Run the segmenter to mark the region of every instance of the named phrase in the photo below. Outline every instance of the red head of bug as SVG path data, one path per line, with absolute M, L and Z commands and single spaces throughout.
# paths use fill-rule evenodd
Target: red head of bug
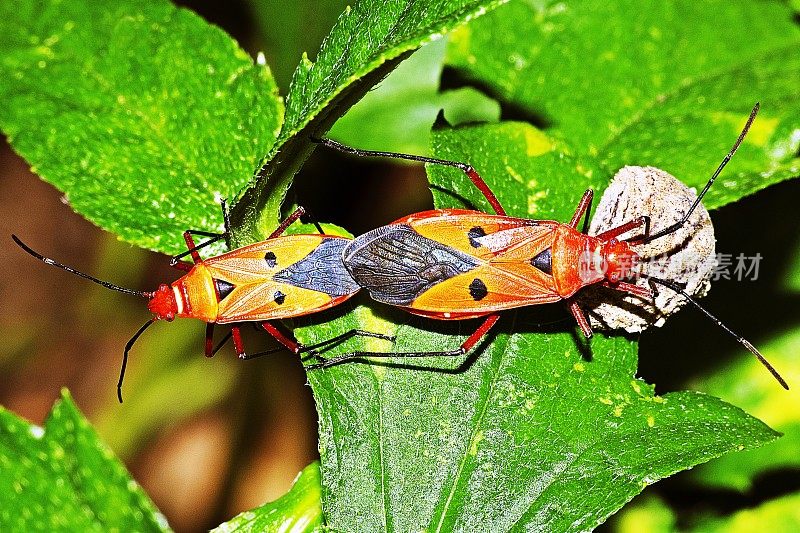
M 630 243 L 613 238 L 602 243 L 601 253 L 605 270 L 605 279 L 612 283 L 617 283 L 620 281 L 634 276 L 636 272 L 639 261 L 639 255 L 631 249 Z
M 148 309 L 160 320 L 172 321 L 178 313 L 178 306 L 173 289 L 169 285 L 161 284 L 155 292 L 153 292 L 148 304 Z

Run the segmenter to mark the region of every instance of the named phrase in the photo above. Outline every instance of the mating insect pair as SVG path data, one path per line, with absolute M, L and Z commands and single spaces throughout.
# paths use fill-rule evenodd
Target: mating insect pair
M 436 210 L 413 214 L 351 240 L 319 235 L 294 236 L 301 240 L 290 244 L 281 234 L 302 213 L 298 210 L 265 241 L 202 262 L 196 250 L 223 237 L 202 233 L 212 239 L 195 247 L 189 231 L 185 235 L 189 251 L 172 259 L 191 254 L 197 265 L 170 287 L 163 285 L 155 293 L 138 293 L 103 282 L 41 256 L 14 239 L 35 257 L 113 289 L 148 297 L 155 318 L 144 325 L 126 346 L 125 357 L 139 334 L 155 320 L 183 316 L 200 318 L 208 322 L 206 355 L 216 353 L 210 341 L 214 323 L 256 321 L 288 349 L 296 353 L 308 351 L 319 360 L 306 368 L 323 368 L 367 357 L 395 357 L 462 356 L 479 343 L 499 320 L 499 311 L 563 300 L 586 337 L 592 336 L 590 324 L 574 296 L 584 287 L 599 284 L 650 301 L 659 285 L 678 293 L 753 353 L 786 390 L 787 383 L 752 344 L 731 330 L 688 295 L 678 283 L 641 273 L 639 256 L 632 248 L 677 232 L 686 223 L 743 140 L 759 109 L 756 104 L 737 140 L 686 213 L 676 222 L 651 234 L 649 217 L 641 216 L 592 237 L 576 229 L 590 210 L 594 191 L 586 190 L 569 224 L 510 217 L 478 173 L 466 163 L 396 153 L 356 150 L 327 139 L 317 141 L 329 147 L 360 156 L 390 157 L 454 167 L 464 172 L 492 206 L 495 214 L 455 209 Z M 376 301 L 402 307 L 412 313 L 433 319 L 454 320 L 484 317 L 484 321 L 459 347 L 448 351 L 397 352 L 392 353 L 357 351 L 330 358 L 322 357 L 322 352 L 355 335 L 392 338 L 381 334 L 354 330 L 314 346 L 303 347 L 278 330 L 269 320 L 304 315 L 339 304 L 363 286 Z M 231 330 L 237 353 L 244 354 L 237 326 Z M 298 253 L 278 265 L 277 251 L 283 254 L 293 250 Z M 623 240 L 618 237 L 641 228 L 642 235 Z M 637 278 L 648 279 L 649 288 L 630 283 Z M 288 297 L 283 288 L 291 291 L 295 305 L 287 306 Z M 314 298 L 301 291 L 315 291 Z

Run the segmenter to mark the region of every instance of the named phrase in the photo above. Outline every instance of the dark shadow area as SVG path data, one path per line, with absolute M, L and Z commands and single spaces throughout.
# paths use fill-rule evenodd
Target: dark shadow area
M 800 295 L 787 293 L 783 288 L 794 253 L 800 241 L 800 218 L 796 210 L 796 202 L 800 195 L 800 182 L 788 181 L 771 187 L 732 205 L 726 206 L 711 213 L 717 238 L 717 252 L 735 255 L 754 256 L 761 253 L 758 280 L 714 280 L 709 295 L 699 301 L 733 330 L 758 346 L 796 324 L 800 318 Z M 741 352 L 741 346 L 722 330 L 691 308 L 687 307 L 668 319 L 663 328 L 651 328 L 642 334 L 640 346 L 639 376 L 657 384 L 659 393 L 683 389 L 692 377 L 706 375 L 729 361 L 732 354 Z
M 498 94 L 494 87 L 475 79 L 468 77 L 461 71 L 444 66 L 440 86 L 441 91 L 470 87 L 479 91 L 497 101 L 501 108 L 500 120 L 505 121 L 516 121 L 527 122 L 542 130 L 555 126 L 555 121 L 544 113 L 538 113 L 524 107 L 508 101 L 503 95 Z

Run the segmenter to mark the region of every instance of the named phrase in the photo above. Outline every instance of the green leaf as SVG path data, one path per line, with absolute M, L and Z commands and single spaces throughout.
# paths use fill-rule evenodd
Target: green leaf
M 575 157 L 573 148 L 566 143 L 553 138 L 527 123 L 517 122 L 502 122 L 497 124 L 467 126 L 455 129 L 438 129 L 432 136 L 433 150 L 437 157 L 458 161 L 468 161 L 476 168 L 510 215 L 528 218 L 568 221 L 573 214 L 582 193 L 588 188 L 603 189 L 612 176 L 589 157 Z M 470 208 L 493 213 L 490 205 L 464 173 L 456 169 L 429 164 L 428 171 L 436 208 Z
M 255 509 L 240 514 L 229 521 L 222 524 L 212 531 L 218 533 L 243 532 L 260 532 L 277 531 L 291 533 L 296 533 L 318 531 L 321 525 L 321 514 L 320 471 L 318 462 L 313 462 L 298 475 L 289 491 L 278 499 Z
M 91 221 L 140 246 L 176 254 L 183 246 L 180 234 L 187 228 L 216 231 L 222 229 L 218 198 L 231 197 L 249 180 L 260 157 L 273 145 L 284 110 L 269 69 L 255 65 L 228 35 L 187 10 L 177 8 L 164 0 L 103 2 L 60 0 L 39 5 L 32 2 L 2 2 L 0 9 L 0 126 L 9 137 L 12 147 L 32 165 L 34 171 L 64 192 L 72 207 Z
M 232 224 L 238 229 L 234 237 L 237 243 L 257 241 L 270 233 L 280 219 L 280 208 L 286 192 L 296 172 L 314 147 L 309 138 L 323 135 L 340 116 L 411 53 L 423 44 L 437 38 L 500 4 L 503 0 L 363 0 L 342 14 L 320 49 L 314 63 L 305 57 L 295 72 L 286 101 L 286 117 L 278 139 L 270 153 L 264 159 L 265 164 L 231 211 Z
M 651 386 L 632 378 L 636 364 L 635 345 L 625 339 L 596 336 L 586 361 L 571 332 L 528 333 L 533 328 L 512 315 L 506 318 L 493 342 L 477 352 L 463 371 L 448 373 L 462 361 L 420 360 L 416 370 L 352 364 L 308 375 L 318 401 L 325 512 L 329 526 L 343 530 L 479 530 L 505 531 L 513 529 L 587 530 L 596 526 L 646 486 L 666 476 L 732 450 L 748 448 L 773 440 L 777 435 L 759 421 L 713 397 L 691 392 L 654 396 Z M 466 324 L 442 329 L 426 324 L 426 329 L 401 326 L 396 350 L 450 349 L 459 341 L 440 332 L 460 328 L 462 335 L 469 333 Z
M 514 1 L 452 35 L 449 43 L 448 63 L 477 81 L 507 105 L 543 125 L 552 136 L 568 140 L 579 154 L 592 155 L 611 173 L 624 165 L 651 165 L 664 169 L 692 186 L 702 186 L 732 144 L 754 102 L 761 101 L 763 110 L 739 153 L 704 202 L 708 208 L 721 206 L 776 182 L 800 175 L 800 134 L 800 56 L 796 53 L 800 40 L 800 30 L 785 2 L 714 1 L 710 2 L 605 2 L 595 0 L 573 4 Z
M 0 529 L 10 531 L 169 531 L 166 520 L 98 436 L 74 404 L 68 392 L 64 390 L 60 401 L 56 403 L 43 428 L 35 426 L 0 407 Z

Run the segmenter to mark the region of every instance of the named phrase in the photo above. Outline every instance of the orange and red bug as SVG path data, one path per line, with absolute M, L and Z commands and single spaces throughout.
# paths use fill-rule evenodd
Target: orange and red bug
M 391 353 L 356 352 L 326 359 L 310 368 L 326 367 L 361 357 L 397 357 L 460 356 L 472 349 L 494 326 L 501 311 L 525 306 L 564 301 L 586 337 L 592 336 L 590 323 L 574 296 L 583 288 L 598 284 L 646 299 L 652 298 L 658 284 L 680 294 L 735 338 L 761 361 L 783 387 L 788 389 L 786 382 L 751 343 L 731 330 L 688 295 L 679 284 L 640 272 L 640 257 L 631 246 L 647 243 L 675 232 L 686 222 L 743 140 L 758 111 L 756 104 L 737 140 L 687 212 L 679 221 L 651 234 L 649 217 L 641 216 L 595 236 L 580 231 L 577 226 L 590 210 L 593 194 L 591 189 L 585 192 L 571 220 L 567 223 L 509 217 L 498 200 L 473 167 L 464 163 L 403 154 L 356 150 L 329 140 L 318 141 L 330 147 L 363 156 L 387 156 L 455 167 L 463 170 L 495 210 L 496 214 L 460 209 L 442 209 L 413 214 L 357 237 L 344 249 L 344 264 L 358 283 L 377 301 L 401 307 L 414 314 L 436 319 L 449 320 L 485 317 L 484 322 L 457 348 L 451 351 Z M 649 279 L 650 289 L 628 282 L 637 278 Z M 642 229 L 642 235 L 623 240 L 618 237 L 638 229 Z
M 101 280 L 45 257 L 34 251 L 13 234 L 12 239 L 28 253 L 46 263 L 61 268 L 112 290 L 147 298 L 149 310 L 155 315 L 143 325 L 126 344 L 118 385 L 118 399 L 122 401 L 121 389 L 129 352 L 138 338 L 150 325 L 159 320 L 171 321 L 177 317 L 199 319 L 207 323 L 205 349 L 206 356 L 211 357 L 232 337 L 238 357 L 248 359 L 274 352 L 281 349 L 247 355 L 243 345 L 239 325 L 235 325 L 215 348 L 213 341 L 214 325 L 256 322 L 285 348 L 294 353 L 308 352 L 313 355 L 326 350 L 355 335 L 392 339 L 388 336 L 359 330 L 352 330 L 312 346 L 302 346 L 270 321 L 303 316 L 338 305 L 354 295 L 360 288 L 345 268 L 341 260 L 343 249 L 352 240 L 345 237 L 325 235 L 317 224 L 320 234 L 282 235 L 288 226 L 306 213 L 301 206 L 275 230 L 267 240 L 239 248 L 215 257 L 202 259 L 197 250 L 230 235 L 227 213 L 223 204 L 226 233 L 218 234 L 189 230 L 183 234 L 189 250 L 172 258 L 171 265 L 187 273 L 169 285 L 162 284 L 153 292 L 135 291 Z M 211 237 L 195 247 L 193 235 Z M 185 255 L 191 255 L 194 265 L 178 262 Z

